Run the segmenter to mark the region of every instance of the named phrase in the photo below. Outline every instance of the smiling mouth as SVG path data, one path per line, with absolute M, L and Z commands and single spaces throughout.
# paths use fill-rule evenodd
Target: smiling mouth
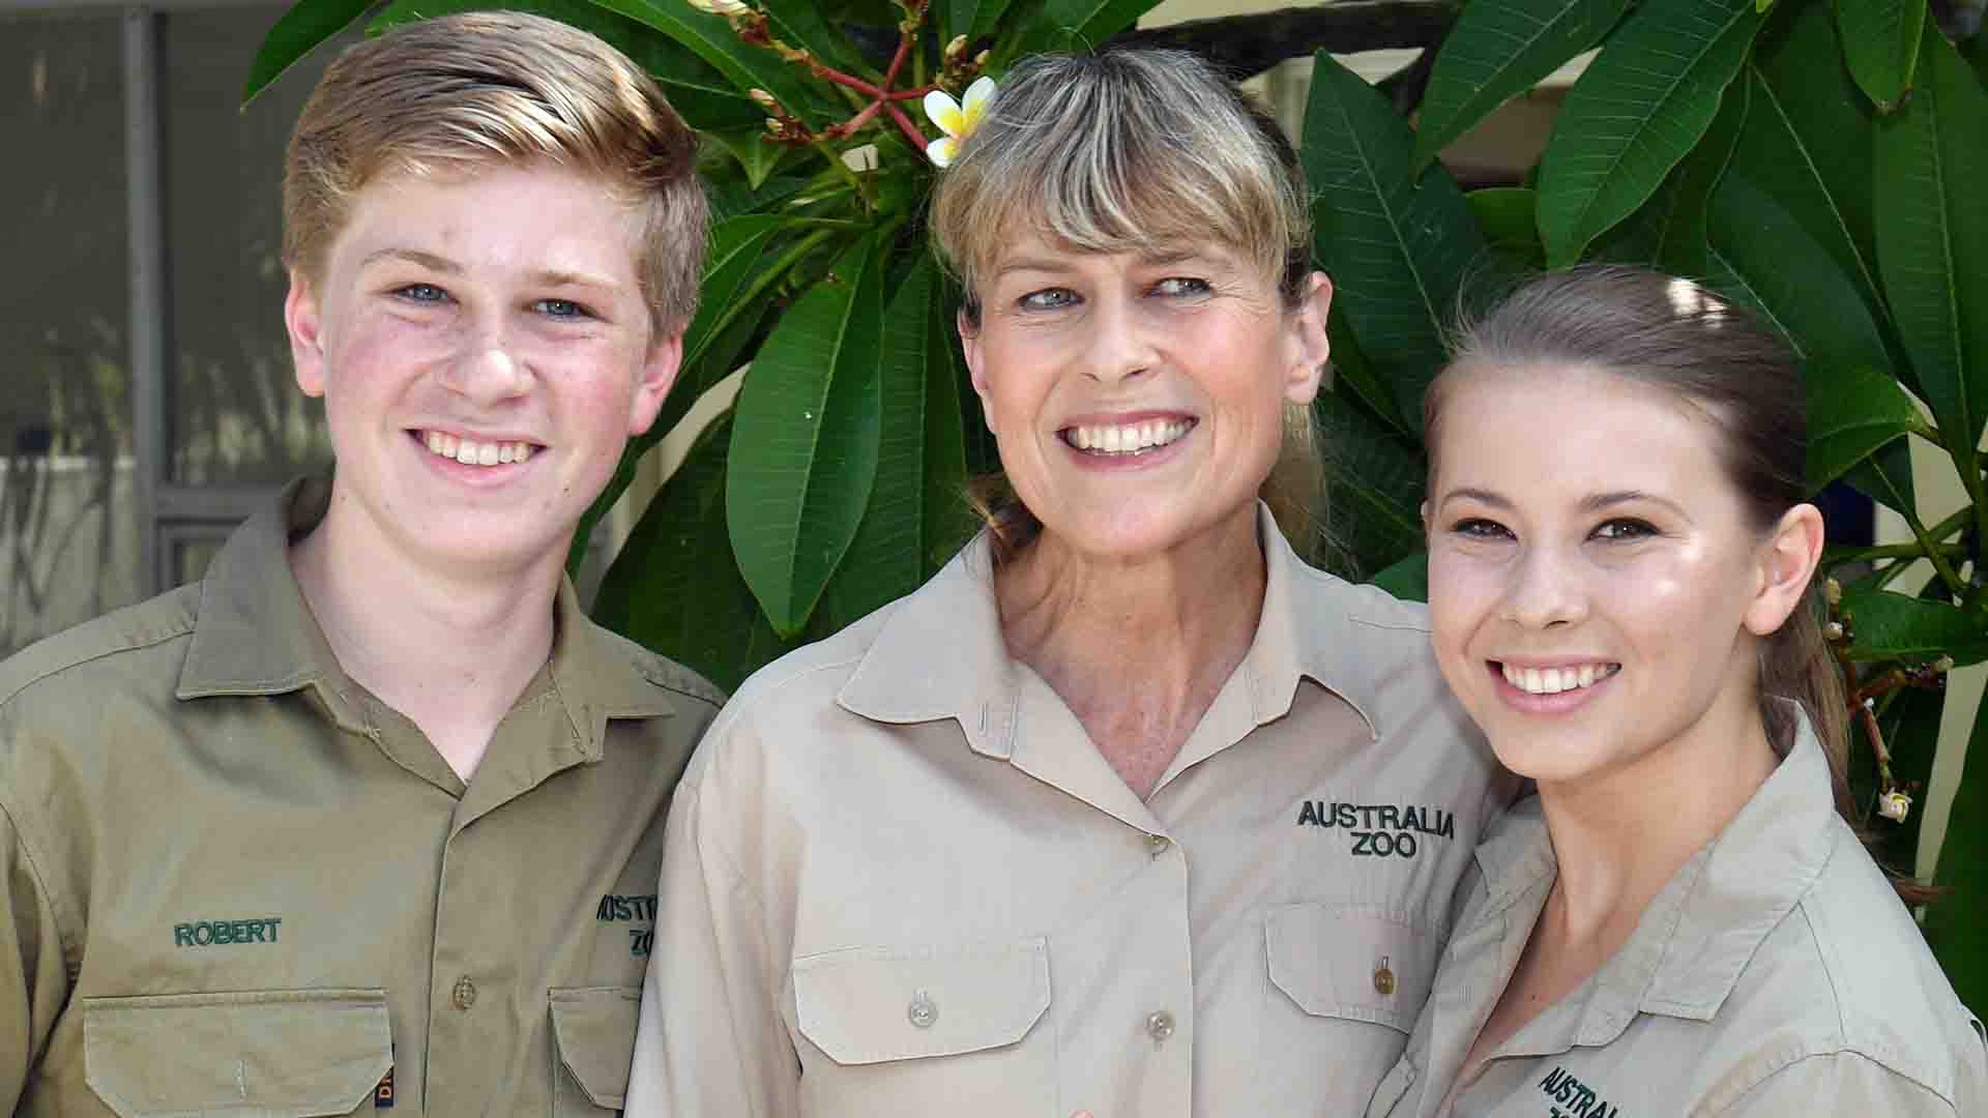
M 1533 668 L 1492 661 L 1491 665 L 1514 687 L 1529 694 L 1548 695 L 1588 688 L 1620 672 L 1622 666 L 1618 663 L 1597 662 L 1554 668 Z
M 526 441 L 478 441 L 439 431 L 428 430 L 411 432 L 432 455 L 453 460 L 464 465 L 491 467 L 501 465 L 527 462 L 542 447 Z
M 1057 434 L 1065 443 L 1080 452 L 1093 455 L 1129 457 L 1152 452 L 1177 442 L 1199 423 L 1194 417 L 1173 420 L 1152 420 L 1120 425 L 1080 425 L 1061 429 Z

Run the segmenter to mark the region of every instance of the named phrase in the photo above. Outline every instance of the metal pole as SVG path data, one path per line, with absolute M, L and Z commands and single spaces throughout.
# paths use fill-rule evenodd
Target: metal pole
M 159 84 L 160 18 L 151 8 L 139 7 L 124 11 L 122 29 L 130 285 L 130 371 L 132 398 L 133 488 L 137 524 L 139 590 L 144 597 L 161 591 L 167 581 L 166 556 L 160 555 L 157 499 L 166 469 L 168 426 L 166 380 L 169 370 L 163 155 Z

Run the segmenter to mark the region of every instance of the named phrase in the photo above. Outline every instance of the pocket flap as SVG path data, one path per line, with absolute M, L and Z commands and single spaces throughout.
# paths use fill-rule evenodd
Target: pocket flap
M 1283 905 L 1270 911 L 1266 929 L 1270 977 L 1275 985 L 1307 1014 L 1379 1023 L 1407 1033 L 1430 991 L 1441 942 L 1435 931 L 1379 904 L 1310 904 Z
M 553 1030 L 561 1062 L 595 1106 L 621 1110 L 630 1073 L 634 1038 L 639 1016 L 640 986 L 553 989 L 550 996 Z
M 193 1113 L 248 1113 L 284 1118 L 350 1114 L 370 1096 L 391 1067 L 391 1032 L 384 990 L 323 989 L 81 999 L 87 1084 L 109 1108 L 125 1118 Z
M 1010 1045 L 1022 1039 L 1049 1008 L 1050 991 L 1046 940 L 1036 938 L 1017 942 L 928 949 L 854 949 L 795 959 L 792 976 L 800 1031 L 836 1064 L 853 1065 L 973 1052 Z

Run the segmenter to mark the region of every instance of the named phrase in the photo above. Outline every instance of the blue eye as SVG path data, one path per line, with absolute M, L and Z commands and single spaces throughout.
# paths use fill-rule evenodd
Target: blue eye
M 1074 292 L 1066 288 L 1043 288 L 1022 296 L 1017 301 L 1017 305 L 1024 310 L 1053 310 L 1076 305 L 1080 301 Z
M 575 319 L 595 317 L 588 308 L 572 300 L 560 299 L 543 299 L 532 304 L 533 308 L 549 317 L 563 319 Z
M 436 285 L 425 283 L 412 283 L 396 289 L 393 294 L 407 301 L 419 303 L 440 303 L 448 301 L 449 297 L 448 293 Z
M 1204 296 L 1212 292 L 1212 287 L 1208 281 L 1193 277 L 1169 277 L 1161 280 L 1153 286 L 1154 293 L 1164 296 L 1181 297 L 1195 297 Z
M 1604 522 L 1596 527 L 1591 534 L 1591 538 L 1607 542 L 1630 542 L 1658 535 L 1658 530 L 1646 521 L 1633 518 L 1619 518 Z

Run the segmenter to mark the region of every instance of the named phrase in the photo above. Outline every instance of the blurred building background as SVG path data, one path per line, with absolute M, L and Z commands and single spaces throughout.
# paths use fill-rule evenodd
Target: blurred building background
M 287 133 L 329 52 L 314 55 L 245 109 L 239 99 L 250 61 L 285 5 L 264 0 L 161 0 L 139 9 L 100 0 L 0 0 L 0 151 L 9 165 L 0 177 L 0 242 L 9 266 L 0 275 L 0 656 L 49 633 L 198 576 L 226 533 L 288 478 L 330 459 L 321 408 L 294 389 L 281 314 L 286 278 L 280 263 L 280 166 Z M 1467 186 L 1508 182 L 1537 155 L 1570 72 L 1502 111 L 1444 155 Z M 1310 63 L 1286 63 L 1255 83 L 1289 128 L 1299 128 Z M 1149 25 L 1279 6 L 1262 0 L 1169 0 L 1146 21 Z M 605 558 L 668 468 L 666 445 L 595 548 Z M 1412 61 L 1413 52 L 1377 51 L 1348 61 L 1376 81 Z

